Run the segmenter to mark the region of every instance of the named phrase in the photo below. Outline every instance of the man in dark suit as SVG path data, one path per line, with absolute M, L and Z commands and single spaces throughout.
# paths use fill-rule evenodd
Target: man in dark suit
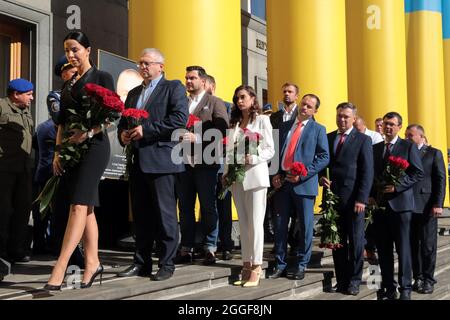
M 438 216 L 442 215 L 445 196 L 446 184 L 446 178 L 445 165 L 441 151 L 426 144 L 424 130 L 422 126 L 416 124 L 408 125 L 405 135 L 407 139 L 411 141 L 417 145 L 422 161 L 424 172 L 424 179 L 414 185 L 414 198 L 416 206 L 412 217 L 411 230 L 411 241 L 413 273 L 414 283 L 412 289 L 420 293 L 429 294 L 433 293 L 435 283 L 434 274 L 436 262 Z
M 299 92 L 299 88 L 296 84 L 292 83 L 286 83 L 282 86 L 283 96 L 283 107 L 276 112 L 272 113 L 270 117 L 273 129 L 279 129 L 282 123 L 296 118 L 298 110 L 297 105 L 297 101 Z
M 335 292 L 347 293 L 351 295 L 357 295 L 362 277 L 364 242 L 364 221 L 365 211 L 373 181 L 373 156 L 372 145 L 370 137 L 352 127 L 356 119 L 357 108 L 352 103 L 344 102 L 337 106 L 336 122 L 339 129 L 327 134 L 330 153 L 329 176 L 330 180 L 322 174 L 320 181 L 321 185 L 331 189 L 339 198 L 339 217 L 338 226 L 342 247 L 333 251 L 333 257 L 336 273 L 337 284 L 335 288 Z
M 225 137 L 228 126 L 228 116 L 224 102 L 220 99 L 205 91 L 206 73 L 203 67 L 197 66 L 190 66 L 186 68 L 185 84 L 189 95 L 189 113 L 201 119 L 201 127 L 194 126 L 202 130 L 193 129 L 194 132 L 188 132 L 183 135 L 183 142 L 187 143 L 185 150 L 188 154 L 189 160 L 185 165 L 186 171 L 177 174 L 176 187 L 180 210 L 181 244 L 181 251 L 174 263 L 187 263 L 192 262 L 196 231 L 195 212 L 195 202 L 198 193 L 201 211 L 201 222 L 203 234 L 203 243 L 205 254 L 203 264 L 207 265 L 214 264 L 216 260 L 215 253 L 217 249 L 218 227 L 218 213 L 216 205 L 216 189 L 218 173 L 220 166 L 220 156 L 207 151 L 213 147 L 218 151 L 223 141 L 220 137 Z M 220 138 L 203 140 L 209 134 L 213 134 L 214 129 Z
M 312 116 L 316 113 L 320 105 L 320 100 L 316 95 L 307 94 L 302 99 L 297 118 L 283 123 L 280 128 L 280 145 L 282 149 L 280 153 L 280 162 L 281 166 L 278 174 L 273 177 L 272 182 L 276 189 L 282 188 L 274 196 L 274 209 L 276 213 L 274 218 L 275 232 L 275 260 L 276 269 L 269 278 L 275 279 L 286 274 L 288 278 L 299 280 L 304 278 L 306 268 L 311 256 L 314 219 L 313 207 L 318 191 L 318 173 L 329 164 L 329 151 L 325 127 L 312 120 Z M 295 264 L 287 268 L 286 256 L 287 242 L 287 228 L 291 210 L 295 210 L 300 231 Z M 296 162 L 302 162 L 307 170 L 307 175 L 301 177 L 290 173 L 292 166 Z M 282 187 L 281 179 L 283 175 L 287 176 Z
M 158 247 L 159 263 L 159 269 L 152 280 L 165 280 L 171 277 L 175 269 L 173 261 L 178 245 L 178 225 L 176 207 L 175 184 L 175 174 L 184 171 L 184 165 L 174 163 L 171 158 L 172 150 L 177 142 L 171 141 L 171 136 L 174 130 L 186 127 L 188 114 L 187 99 L 184 86 L 177 80 L 169 81 L 164 78 L 164 57 L 159 50 L 151 48 L 143 51 L 138 63 L 140 74 L 144 79 L 143 84 L 133 89 L 129 93 L 125 104 L 127 108 L 142 108 L 148 111 L 151 116 L 138 127 L 128 130 L 126 120 L 122 118 L 118 127 L 118 134 L 120 142 L 124 145 L 133 144 L 134 150 L 134 160 L 129 179 L 132 209 L 136 230 L 136 249 L 134 257 L 134 264 L 117 276 L 147 275 L 151 273 L 152 265 L 151 253 L 155 240 Z
M 278 111 L 271 114 L 270 118 L 273 129 L 279 129 L 282 123 L 289 121 L 297 117 L 298 109 L 297 103 L 299 91 L 299 87 L 294 83 L 288 82 L 282 85 L 283 101 L 283 106 Z M 296 216 L 294 210 L 291 214 L 290 224 L 288 234 L 288 242 L 292 253 L 295 253 L 298 240 L 298 228 L 296 224 Z M 265 232 L 265 238 L 269 239 L 273 238 L 273 204 L 271 200 L 266 208 L 266 212 L 264 224 Z
M 373 146 L 375 180 L 371 195 L 382 202 L 377 205 L 385 207 L 385 211 L 379 211 L 374 216 L 374 222 L 376 233 L 376 244 L 378 249 L 382 280 L 382 287 L 378 292 L 378 298 L 392 300 L 397 297 L 396 288 L 396 283 L 394 279 L 394 262 L 393 249 L 394 243 L 398 255 L 399 265 L 399 272 L 398 276 L 401 295 L 399 299 L 410 300 L 412 273 L 410 238 L 410 226 L 412 212 L 415 208 L 413 186 L 423 178 L 423 168 L 417 147 L 409 141 L 401 139 L 398 134 L 402 126 L 402 116 L 395 112 L 389 112 L 383 118 L 383 130 L 386 140 Z M 380 180 L 386 167 L 390 155 L 403 158 L 409 162 L 409 166 L 396 185 L 387 185 Z M 377 202 L 372 198 L 371 203 Z

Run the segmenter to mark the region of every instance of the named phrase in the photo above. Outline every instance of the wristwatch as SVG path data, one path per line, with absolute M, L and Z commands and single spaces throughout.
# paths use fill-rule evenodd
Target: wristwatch
M 93 138 L 94 134 L 94 130 L 92 129 L 87 132 L 87 136 L 89 139 Z

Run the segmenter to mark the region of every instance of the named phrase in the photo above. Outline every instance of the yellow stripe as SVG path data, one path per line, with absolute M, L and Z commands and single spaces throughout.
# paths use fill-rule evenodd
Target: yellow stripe
M 424 127 L 428 142 L 433 146 L 441 150 L 445 156 L 447 152 L 447 138 L 445 100 L 444 68 L 442 22 L 442 16 L 439 12 L 420 11 L 407 14 L 408 18 L 407 51 L 408 81 L 409 123 L 419 123 Z M 446 202 L 448 205 L 448 190 Z

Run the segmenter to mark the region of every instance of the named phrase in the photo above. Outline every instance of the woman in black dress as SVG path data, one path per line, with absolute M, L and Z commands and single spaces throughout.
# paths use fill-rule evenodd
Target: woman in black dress
M 71 130 L 70 143 L 79 144 L 89 140 L 88 144 L 89 148 L 87 152 L 76 166 L 63 169 L 56 150 L 53 165 L 54 174 L 62 176 L 61 182 L 66 185 L 70 202 L 70 211 L 61 251 L 45 289 L 50 290 L 60 290 L 63 282 L 70 257 L 82 238 L 85 255 L 85 268 L 81 288 L 90 287 L 96 276 L 103 273 L 103 268 L 98 257 L 98 228 L 94 212 L 94 206 L 98 206 L 98 187 L 100 179 L 108 163 L 110 155 L 110 147 L 108 136 L 101 127 L 95 127 L 87 132 L 76 129 Z M 64 38 L 64 48 L 68 61 L 77 68 L 77 72 L 72 79 L 65 83 L 61 96 L 61 110 L 58 122 L 58 129 L 56 141 L 57 146 L 61 144 L 64 132 L 70 124 L 67 116 L 68 108 L 80 108 L 85 94 L 84 85 L 88 83 L 95 83 L 114 91 L 113 77 L 108 73 L 97 70 L 91 63 L 89 58 L 91 49 L 88 38 L 81 32 L 71 32 Z

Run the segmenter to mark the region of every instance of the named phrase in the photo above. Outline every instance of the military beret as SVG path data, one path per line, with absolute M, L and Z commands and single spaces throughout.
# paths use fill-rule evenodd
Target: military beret
M 61 77 L 62 71 L 69 67 L 71 68 L 72 66 L 68 61 L 66 57 L 67 56 L 61 56 L 54 68 L 54 73 L 59 77 Z
M 8 90 L 18 91 L 18 92 L 22 93 L 30 91 L 32 91 L 34 88 L 33 84 L 29 81 L 21 78 L 16 78 L 18 79 L 11 80 L 8 84 Z

